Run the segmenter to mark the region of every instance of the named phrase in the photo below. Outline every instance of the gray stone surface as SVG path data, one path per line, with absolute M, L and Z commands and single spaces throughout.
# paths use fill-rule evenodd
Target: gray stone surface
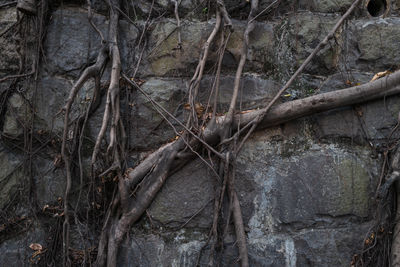
M 47 59 L 46 69 L 52 73 L 66 73 L 73 72 L 72 74 L 78 75 L 86 63 L 95 60 L 97 53 L 101 45 L 99 35 L 92 30 L 87 18 L 87 11 L 74 7 L 59 9 L 53 13 L 52 19 L 48 27 L 48 32 L 45 44 Z M 106 18 L 97 14 L 93 19 L 105 35 L 106 28 Z
M 244 74 L 241 81 L 240 92 L 237 102 L 237 107 L 242 107 L 242 109 L 253 109 L 261 106 L 269 101 L 273 98 L 280 88 L 280 84 L 272 80 L 266 78 L 260 75 Z M 220 81 L 220 86 L 219 90 L 218 101 L 220 112 L 226 112 L 229 107 L 234 86 L 234 75 L 222 75 Z M 210 94 L 215 77 L 206 75 L 202 81 L 200 87 L 200 98 L 202 103 L 207 103 L 209 94 Z M 212 97 L 211 101 L 213 101 Z
M 176 227 L 184 224 L 193 216 L 198 213 L 197 219 L 191 221 L 187 226 L 190 227 L 207 228 L 211 226 L 212 220 L 212 212 L 214 201 L 214 197 L 215 177 L 211 175 L 205 164 L 199 160 L 195 160 L 189 164 L 182 170 L 168 178 L 167 182 L 150 207 L 149 211 L 153 220 L 160 222 L 163 226 Z
M 189 76 L 192 74 L 187 71 L 197 65 L 202 48 L 213 28 L 215 23 L 214 20 L 203 22 L 183 21 L 181 30 L 182 48 L 181 50 L 176 49 L 177 45 L 177 39 L 176 22 L 173 20 L 166 20 L 157 24 L 150 34 L 149 43 L 149 50 L 147 56 L 149 65 L 148 69 L 141 71 L 142 75 L 168 76 L 175 76 L 180 75 Z M 255 29 L 250 35 L 250 45 L 248 54 L 249 66 L 250 69 L 262 69 L 272 64 L 273 58 L 274 35 L 273 24 L 256 23 Z M 241 42 L 245 25 L 243 22 L 233 20 L 233 25 L 234 31 L 227 46 L 227 51 L 225 55 L 228 66 L 235 69 L 240 58 Z M 215 54 L 215 45 L 211 45 L 210 59 L 215 62 L 217 58 Z
M 355 64 L 357 65 L 357 69 L 364 69 L 364 70 L 377 72 L 389 69 L 397 69 L 399 65 L 400 56 L 398 52 L 398 47 L 397 45 L 400 41 L 399 32 L 400 18 L 396 17 L 390 17 L 388 18 L 371 18 L 367 20 L 360 20 L 355 23 L 355 27 L 352 33 L 355 39 L 359 54 L 355 59 Z
M 324 229 L 309 229 L 300 233 L 293 238 L 293 244 L 289 241 L 285 248 L 289 248 L 285 258 L 286 262 L 295 262 L 295 266 L 349 266 L 354 253 L 362 249 L 363 239 L 365 234 L 372 225 L 367 223 L 355 224 L 348 223 L 346 226 L 340 228 L 332 229 L 328 228 Z M 290 250 L 294 247 L 294 251 Z
M 3 241 L 0 244 L 0 251 L 1 255 L 0 260 L 0 266 L 30 266 L 34 265 L 29 263 L 31 258 L 33 262 L 39 262 L 38 259 L 40 257 L 32 257 L 35 251 L 29 248 L 30 244 L 35 243 L 39 243 L 44 249 L 48 248 L 46 247 L 45 232 L 37 225 L 32 225 L 32 230 L 31 228 L 28 232 L 24 232 L 14 237 L 14 238 Z
M 94 63 L 101 45 L 101 41 L 99 35 L 94 31 L 87 18 L 87 11 L 77 7 L 67 7 L 58 10 L 53 13 L 52 20 L 48 27 L 47 38 L 45 44 L 47 59 L 45 68 L 52 74 L 68 74 L 77 77 L 82 70 L 88 65 Z M 134 55 L 132 51 L 135 47 L 135 43 L 138 33 L 136 27 L 129 23 L 121 21 L 120 26 L 121 31 L 119 39 L 121 50 L 121 60 L 124 68 L 126 69 L 128 65 L 132 65 Z M 94 14 L 93 21 L 102 32 L 104 37 L 107 38 L 108 21 L 104 15 Z
M 242 205 L 249 243 L 249 255 L 251 266 L 343 266 L 349 263 L 353 254 L 361 248 L 365 233 L 372 224 L 368 219 L 374 189 L 377 181 L 379 164 L 370 157 L 370 150 L 359 146 L 348 147 L 330 144 L 324 145 L 313 143 L 309 140 L 292 140 L 288 139 L 278 142 L 273 140 L 276 135 L 283 134 L 278 130 L 268 130 L 259 133 L 247 143 L 239 159 L 236 186 Z M 146 266 L 158 265 L 165 261 L 172 265 L 190 266 L 198 254 L 205 237 L 196 230 L 208 226 L 211 222 L 211 205 L 194 217 L 185 228 L 177 232 L 167 231 L 182 224 L 213 198 L 213 179 L 201 161 L 197 160 L 188 165 L 181 171 L 171 176 L 149 210 L 153 223 L 143 228 L 156 227 L 157 235 L 137 232 L 124 244 L 120 259 L 124 267 L 134 263 L 129 259 L 139 259 L 136 264 Z M 234 240 L 228 235 L 225 240 L 226 252 L 222 260 L 222 266 L 237 266 L 233 260 L 237 255 L 236 249 L 231 247 Z
M 238 160 L 235 184 L 242 208 L 251 266 L 346 266 L 361 248 L 365 234 L 373 222 L 373 198 L 382 158 L 372 148 L 383 143 L 397 121 L 399 97 L 392 97 L 323 113 L 255 133 L 245 146 Z M 123 243 L 118 259 L 118 266 L 194 266 L 200 249 L 205 244 L 212 218 L 212 207 L 216 180 L 200 159 L 196 159 L 170 177 L 148 210 L 148 215 L 132 227 L 130 235 Z M 243 108 L 257 108 L 266 103 L 324 37 L 352 1 L 348 0 L 324 1 L 305 1 L 283 1 L 278 9 L 260 18 L 251 34 L 249 51 L 239 97 Z M 30 86 L 15 87 L 7 103 L 7 110 L 0 119 L 4 136 L 22 138 L 21 123 L 29 123 L 31 117 L 23 115 L 28 106 L 21 94 L 34 104 L 35 115 L 34 130 L 60 135 L 63 128 L 63 115 L 55 116 L 64 104 L 73 83 L 87 64 L 94 62 L 101 41 L 87 21 L 87 11 L 76 1 L 66 1 L 64 5 L 54 6 L 44 42 L 45 57 L 42 61 L 36 96 Z M 400 19 L 394 16 L 383 19 L 363 17 L 359 11 L 340 31 L 333 42 L 317 55 L 305 72 L 281 100 L 285 101 L 313 94 L 341 89 L 369 81 L 376 72 L 399 67 L 400 56 L 398 48 Z M 181 5 L 183 50 L 176 50 L 177 37 L 171 2 L 166 0 L 156 0 L 154 17 L 167 8 L 166 18 L 156 20 L 147 33 L 148 40 L 137 76 L 144 80 L 142 87 L 149 95 L 179 119 L 183 120 L 187 94 L 187 84 L 194 71 L 203 45 L 214 25 L 216 19 L 206 20 L 213 10 L 195 9 L 199 0 L 182 0 Z M 175 137 L 175 133 L 156 111 L 150 101 L 138 92 L 123 87 L 122 112 L 130 139 L 130 155 L 144 154 Z M 65 179 L 64 168 L 55 168 L 53 160 L 59 151 L 48 148 L 35 156 L 33 163 L 35 196 L 39 207 L 53 203 L 64 193 Z M 0 144 L 0 209 L 23 194 L 27 201 L 29 183 L 22 167 L 23 153 Z M 223 113 L 230 101 L 235 69 L 238 63 L 248 5 L 233 12 L 234 30 L 224 56 L 218 111 Z M 45 243 L 44 230 L 36 223 L 26 232 L 0 241 L 0 266 L 27 266 L 32 252 L 28 247 L 31 242 Z M 136 1 L 137 26 L 121 19 L 119 37 L 123 70 L 131 74 L 140 53 L 136 47 L 140 30 L 149 11 L 149 1 Z M 12 33 L 0 37 L 0 76 L 16 72 L 19 63 Z M 233 229 L 228 227 L 220 266 L 237 266 L 238 253 Z M 200 102 L 206 105 L 213 80 L 209 70 L 216 61 L 216 46 L 213 45 L 200 90 Z M 93 81 L 88 81 L 77 95 L 71 115 L 72 120 L 87 107 L 93 88 Z M 95 139 L 101 124 L 105 100 L 103 96 L 101 107 L 91 117 L 86 134 L 91 140 Z M 93 20 L 105 34 L 108 27 L 107 6 L 98 1 L 92 1 L 97 12 Z M 97 240 L 91 237 L 83 243 L 77 229 L 86 230 L 71 225 L 71 238 L 74 248 L 97 245 Z M 0 29 L 6 28 L 16 21 L 15 8 L 0 9 Z M 17 216 L 30 214 L 22 202 L 6 211 Z M 85 176 L 89 170 L 87 157 L 93 144 L 89 141 L 84 146 Z M 207 264 L 208 246 L 199 262 L 203 266 Z M 239 2 L 228 0 L 227 9 L 235 8 Z M 79 176 L 73 178 L 73 191 L 77 192 Z M 11 83 L 2 83 L 0 87 L 0 95 Z M 107 67 L 102 82 L 107 82 L 110 73 Z M 267 6 L 272 0 L 260 1 L 260 8 Z M 38 219 L 50 224 L 47 217 Z M 130 17 L 136 17 L 130 8 Z
M 286 63 L 284 59 L 282 63 L 292 64 L 296 67 L 299 67 L 309 55 L 326 36 L 333 27 L 340 17 L 339 15 L 329 14 L 316 14 L 309 12 L 302 12 L 301 15 L 296 14 L 289 17 L 289 20 L 281 26 L 282 32 L 280 32 L 280 42 L 287 42 L 286 46 L 290 47 L 292 49 L 286 51 L 282 51 L 282 53 L 288 53 L 288 55 L 281 55 L 290 61 Z M 336 44 L 332 43 L 321 50 L 313 59 L 306 69 L 307 73 L 321 74 L 328 73 L 337 67 L 340 52 L 339 48 Z M 335 38 L 341 39 L 340 34 L 338 34 Z M 279 43 L 279 46 L 285 47 L 285 44 Z M 285 31 L 289 31 L 287 35 Z
M 23 189 L 30 188 L 26 186 L 30 183 L 26 179 L 25 174 L 23 170 L 23 163 L 21 159 L 9 149 L 5 147 L 1 142 L 0 145 L 0 209 L 4 209 L 9 202 L 17 198 Z
M 183 266 L 187 267 L 196 265 L 198 253 L 203 244 L 206 237 L 204 233 L 193 231 L 182 230 L 174 232 L 166 232 L 162 235 L 154 234 L 149 234 L 145 235 L 138 233 L 132 234 L 128 240 L 123 244 L 118 258 L 117 266 L 133 266 L 144 266 L 148 267 L 155 266 Z
M 13 72 L 18 71 L 18 54 L 15 48 L 16 45 L 15 38 L 10 34 L 16 31 L 12 28 L 7 34 L 0 36 L 0 59 L 1 57 L 0 64 L 0 77 Z M 0 11 L 0 33 L 13 26 L 13 25 L 17 20 L 17 15 L 14 7 L 2 9 Z
M 64 78 L 59 76 L 58 77 L 46 76 L 39 80 L 36 102 L 36 107 L 37 107 L 35 119 L 35 127 L 39 130 L 62 132 L 63 126 L 63 118 L 62 114 L 57 114 L 61 109 L 63 107 L 71 89 L 73 84 L 73 80 Z M 79 103 L 80 98 L 76 101 Z
M 129 104 L 128 112 L 137 118 L 131 125 L 130 133 L 131 143 L 132 147 L 144 149 L 157 146 L 168 141 L 176 135 L 171 127 L 156 110 L 151 101 L 139 92 L 136 92 L 133 102 Z M 155 77 L 149 79 L 142 85 L 142 89 L 154 100 L 160 104 L 179 119 L 183 121 L 183 106 L 186 102 L 185 98 L 187 94 L 188 79 Z M 242 109 L 257 108 L 271 100 L 280 87 L 278 83 L 258 75 L 245 74 L 242 79 L 241 90 L 237 103 Z M 222 75 L 220 83 L 218 112 L 226 112 L 229 106 L 233 89 L 234 75 Z M 212 76 L 205 75 L 200 85 L 199 94 L 199 102 L 206 106 L 209 100 L 209 96 L 214 80 Z M 89 123 L 92 129 L 100 126 L 100 121 L 96 120 Z M 177 129 L 181 128 L 174 120 L 167 116 L 167 117 Z M 211 98 L 210 106 L 213 106 L 213 98 Z
M 135 116 L 136 119 L 132 121 L 131 127 L 129 133 L 132 147 L 144 149 L 150 147 L 152 148 L 168 141 L 176 136 L 173 130 L 170 126 L 156 110 L 151 101 L 139 92 L 136 92 L 133 103 L 130 103 L 130 111 L 131 116 Z M 168 79 L 150 78 L 142 85 L 142 89 L 155 101 L 156 101 L 167 110 L 180 119 L 182 119 L 182 112 L 184 101 L 184 97 L 186 90 L 186 85 L 184 80 L 180 79 Z M 175 126 L 179 127 L 174 120 L 167 116 L 167 117 Z
M 13 94 L 8 100 L 7 110 L 4 118 L 3 133 L 6 136 L 15 138 L 23 134 L 24 128 L 27 129 L 30 127 L 29 122 L 31 122 L 31 111 L 27 102 L 20 94 Z
M 350 139 L 358 143 L 365 143 L 369 142 L 378 143 L 384 142 L 389 136 L 392 129 L 396 124 L 398 115 L 400 108 L 398 104 L 399 100 L 398 96 L 380 99 L 363 104 L 350 107 L 341 108 L 315 115 L 315 124 L 317 136 L 322 139 L 331 138 L 345 138 Z M 322 85 L 320 92 L 327 92 L 347 88 L 349 87 L 348 82 L 351 82 L 353 85 L 370 81 L 375 74 L 372 73 L 353 72 L 347 75 L 345 74 L 335 74 L 326 79 Z M 399 133 L 395 132 L 392 138 L 397 138 Z
M 323 12 L 327 13 L 336 12 L 342 12 L 348 9 L 353 2 L 352 0 L 313 0 L 312 2 L 313 10 L 317 12 Z
M 350 149 L 336 145 L 323 145 L 297 140 L 287 140 L 277 143 L 269 141 L 260 134 L 246 146 L 239 160 L 240 164 L 240 175 L 251 178 L 263 189 L 254 197 L 255 212 L 253 216 L 255 221 L 250 220 L 250 225 L 261 226 L 264 230 L 273 231 L 289 224 L 296 228 L 308 227 L 314 224 L 325 223 L 329 224 L 334 221 L 325 221 L 325 217 L 347 216 L 351 217 L 364 218 L 369 215 L 370 198 L 374 188 L 378 171 L 378 163 L 370 157 L 371 150 L 355 146 Z
M 63 198 L 64 196 L 66 181 L 64 168 L 56 168 L 54 164 L 55 154 L 53 159 L 47 158 L 40 156 L 35 157 L 33 164 L 35 169 L 35 173 L 37 174 L 34 178 L 35 182 L 36 194 L 36 198 L 38 206 L 42 208 L 46 205 L 51 205 L 57 203 L 57 199 L 60 197 Z M 78 177 L 75 178 L 79 179 Z

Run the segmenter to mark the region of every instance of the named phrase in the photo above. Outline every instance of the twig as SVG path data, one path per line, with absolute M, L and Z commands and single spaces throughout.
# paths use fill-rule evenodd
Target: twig
M 248 22 L 252 22 L 260 16 L 267 11 L 277 3 L 281 1 L 282 0 L 276 0 L 269 5 L 263 10 L 253 18 Z
M 93 19 L 93 14 L 91 6 L 91 1 L 89 0 L 87 0 L 88 8 L 88 19 L 90 24 L 93 28 L 99 35 L 101 39 L 101 43 L 105 44 L 105 40 L 104 37 L 102 33 L 94 23 L 92 17 Z
M 210 47 L 216 35 L 220 28 L 222 19 L 221 20 L 221 15 L 220 8 L 217 8 L 216 15 L 216 22 L 214 27 L 208 38 L 203 46 L 203 52 L 200 57 L 199 62 L 196 68 L 196 70 L 189 84 L 189 95 L 188 99 L 191 109 L 191 114 L 189 117 L 187 124 L 195 128 L 199 127 L 198 126 L 198 122 L 197 115 L 195 108 L 196 100 L 198 95 L 198 91 L 203 74 L 206 62 L 208 58 Z
M 30 76 L 34 74 L 35 74 L 35 70 L 34 70 L 29 73 L 15 75 L 11 75 L 4 77 L 0 79 L 0 82 L 3 82 L 9 79 L 12 79 L 25 77 Z
M 174 229 L 176 231 L 183 228 L 184 227 L 194 218 L 202 211 L 203 211 L 208 204 L 215 199 L 212 199 L 210 200 L 206 203 L 191 216 L 188 220 L 178 227 Z
M 9 31 L 14 27 L 18 25 L 19 25 L 21 20 L 20 20 L 16 22 L 15 22 L 7 28 L 2 32 L 0 33 L 0 37 L 1 37 Z
M 16 5 L 17 3 L 17 1 L 12 1 L 14 2 L 11 2 L 3 4 L 0 5 L 0 8 L 3 8 L 9 6 Z
M 173 124 L 168 119 L 159 109 L 155 104 L 157 102 L 153 100 L 152 102 L 151 102 L 156 111 L 157 111 L 170 126 L 172 128 L 176 135 L 183 139 L 183 140 L 189 149 L 202 161 L 210 168 L 215 175 L 218 180 L 219 180 L 219 175 L 211 165 L 196 151 L 195 150 L 185 138 L 183 135 L 184 134 L 180 134 Z M 176 120 L 175 115 L 174 117 L 171 113 L 170 115 Z
M 182 127 L 196 139 L 200 142 L 210 150 L 221 159 L 225 158 L 211 146 L 206 142 L 195 134 L 187 127 L 174 116 L 158 103 L 151 98 L 147 93 L 136 84 L 136 82 L 130 80 L 126 75 L 127 74 L 122 73 L 122 77 L 129 83 L 139 90 L 141 93 L 159 108 L 169 116 L 173 119 Z
M 182 0 L 172 0 L 173 3 L 174 1 L 174 9 L 175 17 L 177 21 L 178 40 L 178 43 L 176 49 L 181 49 L 181 43 L 182 45 L 181 38 L 181 24 L 178 11 L 178 7 L 181 1 Z
M 145 23 L 143 27 L 143 30 L 139 39 L 138 46 L 139 48 L 140 46 L 142 41 L 145 33 L 147 30 L 151 16 L 154 4 L 154 0 L 153 0 L 151 6 L 148 16 Z M 136 78 L 136 74 L 139 68 L 144 51 L 147 43 L 147 40 L 145 40 L 145 42 L 140 53 L 139 58 L 136 65 L 135 70 L 132 77 Z

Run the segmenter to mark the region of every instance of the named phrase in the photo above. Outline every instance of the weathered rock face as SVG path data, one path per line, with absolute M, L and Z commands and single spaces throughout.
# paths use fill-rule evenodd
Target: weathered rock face
M 299 139 L 286 139 L 282 141 L 275 141 L 277 136 L 281 137 L 285 134 L 277 128 L 258 133 L 246 145 L 238 161 L 237 188 L 244 213 L 244 220 L 248 228 L 250 266 L 314 266 L 318 265 L 341 266 L 348 264 L 355 250 L 360 249 L 364 238 L 362 233 L 368 230 L 371 222 L 367 220 L 372 202 L 374 187 L 377 183 L 379 164 L 376 160 L 371 158 L 371 150 L 363 147 L 352 147 L 336 144 L 317 144 L 303 136 Z M 134 231 L 131 236 L 132 240 L 125 244 L 120 258 L 122 266 L 132 266 L 131 255 L 141 259 L 138 265 L 149 266 L 159 265 L 166 261 L 182 266 L 191 266 L 196 262 L 198 254 L 192 252 L 200 249 L 206 241 L 208 228 L 212 221 L 212 204 L 215 179 L 202 162 L 198 160 L 189 164 L 180 172 L 171 176 L 149 210 L 152 224 L 161 235 L 156 236 Z M 224 239 L 228 248 L 222 266 L 233 266 L 234 261 L 229 253 L 236 253 L 232 247 L 231 235 Z M 172 230 L 182 225 L 188 228 L 176 232 Z M 171 254 L 177 255 L 171 260 Z M 137 248 L 142 247 L 141 253 Z
M 36 263 L 40 262 L 40 257 L 34 256 L 35 251 L 29 248 L 30 244 L 39 242 L 44 245 L 46 243 L 42 243 L 46 238 L 46 233 L 41 229 L 39 225 L 34 225 L 33 229 L 20 235 L 14 237 L 10 239 L 6 240 L 0 244 L 0 250 L 3 253 L 0 262 L 1 266 L 30 266 L 30 262 L 33 266 Z
M 366 232 L 373 223 L 374 197 L 383 157 L 375 149 L 384 144 L 397 122 L 399 96 L 395 96 L 311 116 L 255 133 L 246 144 L 237 162 L 236 186 L 243 214 L 251 266 L 347 266 L 353 255 L 360 252 Z M 5 235 L 0 218 L 0 256 L 0 265 L 28 266 L 33 252 L 28 246 L 32 241 L 49 247 L 52 228 L 44 208 L 57 210 L 64 193 L 65 177 L 63 165 L 59 161 L 59 139 L 63 129 L 63 116 L 60 112 L 73 84 L 85 67 L 93 63 L 101 46 L 101 39 L 88 22 L 86 11 L 79 1 L 55 1 L 48 25 L 43 50 L 46 56 L 40 67 L 36 92 L 33 83 L 26 82 L 10 88 L 10 81 L 0 84 L 0 96 L 9 93 L 0 113 L 0 166 L 0 209 L 16 217 L 26 216 L 33 222 L 18 235 Z M 136 72 L 137 60 L 142 59 L 135 76 L 142 81 L 141 88 L 153 99 L 180 120 L 184 122 L 189 83 L 205 43 L 214 26 L 213 8 L 198 0 L 184 0 L 180 3 L 182 48 L 177 50 L 178 38 L 172 2 L 164 0 L 156 0 L 152 10 L 150 1 L 135 1 L 128 12 L 135 25 L 121 17 L 119 39 L 123 71 L 129 76 Z M 213 214 L 214 194 L 217 181 L 211 170 L 198 157 L 170 177 L 140 222 L 133 226 L 118 255 L 118 266 L 195 266 L 200 250 L 206 244 Z M 270 100 L 330 30 L 353 0 L 321 1 L 284 1 L 278 9 L 260 16 L 250 37 L 249 49 L 238 102 L 242 110 L 259 108 Z M 400 60 L 398 3 L 386 17 L 372 17 L 361 6 L 349 21 L 342 26 L 331 43 L 315 57 L 298 80 L 279 101 L 283 102 L 318 93 L 338 90 L 370 81 L 376 72 L 397 69 Z M 151 101 L 136 90 L 124 87 L 122 83 L 121 113 L 127 130 L 129 149 L 127 162 L 133 166 L 146 154 L 176 137 L 176 133 L 155 109 Z M 219 87 L 217 113 L 225 113 L 230 102 L 235 72 L 239 60 L 249 4 L 229 0 L 225 2 L 233 17 L 233 32 L 227 45 Z M 87 190 L 90 168 L 88 163 L 92 147 L 101 125 L 105 100 L 104 95 L 101 104 L 88 121 L 82 154 L 85 171 L 83 186 L 77 173 L 73 178 L 73 202 L 80 189 Z M 15 36 L 5 33 L 0 38 L 0 77 L 18 72 L 19 64 Z M 213 68 L 217 60 L 217 45 L 210 46 L 210 56 L 200 88 L 199 102 L 206 107 L 214 84 Z M 74 248 L 81 249 L 97 246 L 98 236 L 72 222 L 71 238 Z M 234 230 L 229 226 L 224 239 L 224 252 L 219 260 L 221 266 L 238 266 Z M 95 81 L 89 80 L 77 95 L 72 109 L 71 122 L 87 109 L 92 95 Z M 108 25 L 107 5 L 97 0 L 92 2 L 96 11 L 93 20 L 106 37 Z M 17 21 L 15 7 L 0 8 L 0 33 Z M 32 165 L 24 164 L 29 156 L 24 153 L 24 140 L 33 121 L 33 131 L 40 136 L 32 141 L 36 151 L 32 155 Z M 165 16 L 152 24 L 144 35 L 145 45 L 139 43 L 145 21 L 151 9 L 157 17 L 166 10 Z M 28 196 L 33 196 L 42 214 L 36 218 L 29 209 Z M 201 266 L 207 265 L 210 246 L 205 246 L 199 261 Z M 106 89 L 110 70 L 108 65 L 102 79 L 102 87 Z M 85 210 L 78 205 L 78 219 L 86 218 Z M 274 1 L 260 1 L 260 11 Z M 179 124 L 171 119 L 171 124 L 179 131 Z M 398 138 L 400 134 L 394 133 L 391 138 Z M 82 232 L 87 239 L 82 243 Z
M 14 197 L 18 195 L 23 183 L 27 183 L 30 181 L 25 181 L 25 175 L 22 167 L 23 161 L 9 149 L 8 149 L 0 142 L 0 186 L 0 208 L 3 209 L 12 201 Z
M 357 41 L 357 46 L 359 51 L 359 55 L 356 59 L 356 64 L 363 66 L 364 70 L 372 71 L 376 68 L 385 69 L 394 69 L 398 68 L 399 55 L 395 51 L 395 43 L 399 43 L 399 32 L 400 18 L 375 18 L 373 19 L 358 21 L 355 25 L 354 34 Z M 374 66 L 370 66 L 372 62 Z
M 160 76 L 191 76 L 187 71 L 196 65 L 201 54 L 204 42 L 206 41 L 215 24 L 215 20 L 211 20 L 206 22 L 186 21 L 182 24 L 181 34 L 182 42 L 182 48 L 177 50 L 178 40 L 178 34 L 175 21 L 167 20 L 157 24 L 151 32 L 149 39 L 149 44 L 152 48 L 147 56 L 149 68 L 144 70 L 143 75 Z M 255 29 L 250 35 L 250 45 L 248 53 L 249 64 L 247 68 L 262 70 L 265 65 L 269 66 L 273 64 L 274 29 L 274 24 L 256 23 Z M 229 40 L 225 56 L 226 66 L 232 68 L 236 66 L 240 58 L 240 53 L 242 45 L 242 36 L 246 25 L 241 22 L 234 20 L 232 22 L 234 31 Z M 216 55 L 215 46 L 211 46 L 211 59 L 215 63 L 217 58 Z
M 29 108 L 28 104 L 26 100 L 24 100 L 22 96 L 18 94 L 15 94 L 10 97 L 8 102 L 7 111 L 4 118 L 3 134 L 12 137 L 17 137 L 23 134 L 24 130 L 28 125 L 24 125 L 31 121 L 31 112 Z
M 0 37 L 0 44 L 1 48 L 0 57 L 2 59 L 0 63 L 0 75 L 5 76 L 3 75 L 18 71 L 18 56 L 17 52 L 14 47 L 15 39 L 8 38 L 2 34 Z M 17 16 L 16 12 L 14 8 L 7 9 L 0 9 L 0 21 L 1 33 L 7 30 L 12 31 L 13 24 L 15 24 L 17 20 Z

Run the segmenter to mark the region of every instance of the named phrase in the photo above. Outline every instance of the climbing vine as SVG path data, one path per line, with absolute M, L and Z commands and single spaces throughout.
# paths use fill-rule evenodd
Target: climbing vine
M 317 46 L 270 102 L 260 109 L 244 111 L 237 106 L 242 75 L 245 67 L 251 42 L 249 37 L 259 17 L 279 7 L 282 1 L 276 0 L 261 11 L 258 6 L 258 0 L 245 1 L 248 8 L 246 27 L 243 34 L 239 62 L 236 69 L 229 107 L 223 115 L 217 113 L 218 97 L 220 89 L 220 79 L 225 52 L 233 31 L 232 20 L 223 0 L 217 0 L 197 12 L 214 12 L 213 28 L 202 48 L 200 57 L 188 86 L 187 115 L 184 123 L 169 112 L 141 88 L 141 81 L 136 75 L 141 66 L 141 62 L 147 42 L 146 35 L 152 23 L 153 1 L 150 6 L 150 12 L 143 25 L 138 44 L 140 53 L 133 73 L 122 68 L 118 31 L 123 18 L 134 24 L 126 9 L 125 0 L 107 0 L 109 19 L 107 34 L 103 33 L 93 20 L 92 3 L 87 0 L 87 14 L 91 28 L 99 37 L 101 43 L 95 62 L 87 66 L 73 84 L 64 105 L 56 115 L 63 115 L 63 134 L 57 142 L 52 135 L 43 145 L 55 145 L 60 149 L 55 165 L 65 168 L 66 178 L 65 192 L 57 207 L 46 207 L 47 211 L 54 209 L 57 216 L 58 232 L 63 265 L 72 266 L 79 257 L 81 263 L 89 264 L 93 263 L 97 266 L 116 266 L 119 248 L 130 229 L 144 214 L 170 175 L 180 169 L 194 158 L 198 158 L 208 166 L 217 182 L 214 199 L 212 224 L 207 241 L 199 253 L 198 264 L 205 248 L 209 246 L 208 265 L 213 266 L 218 265 L 217 256 L 223 249 L 221 243 L 232 221 L 234 227 L 241 266 L 249 266 L 246 238 L 240 203 L 235 187 L 236 160 L 245 142 L 255 130 L 276 125 L 292 119 L 341 106 L 358 103 L 386 95 L 399 93 L 400 73 L 397 72 L 382 79 L 335 92 L 316 95 L 277 105 L 277 101 L 303 71 L 311 61 L 332 39 L 362 0 L 356 0 L 342 16 L 327 35 Z M 176 138 L 153 152 L 136 166 L 129 166 L 127 159 L 128 139 L 126 124 L 121 113 L 121 99 L 124 91 L 129 92 L 136 91 L 148 100 L 175 132 Z M 44 60 L 42 43 L 46 31 L 44 26 L 50 14 L 47 1 L 43 0 L 38 3 L 38 11 L 36 15 L 20 13 L 21 17 L 13 27 L 18 27 L 20 47 L 26 47 L 23 43 L 28 37 L 24 35 L 31 27 L 35 27 L 35 51 L 32 63 L 27 60 L 26 50 L 19 51 L 21 60 L 18 74 L 0 78 L 0 82 L 11 80 L 10 89 L 1 94 L 0 117 L 4 114 L 5 103 L 18 82 L 30 79 L 35 82 L 34 91 L 38 90 L 37 82 L 40 72 L 40 60 Z M 78 213 L 80 200 L 85 198 L 87 203 L 86 224 L 90 224 L 90 215 L 95 215 L 101 221 L 92 221 L 100 232 L 97 249 L 89 248 L 82 253 L 71 249 L 70 226 L 80 224 Z M 84 133 L 94 111 L 101 105 L 103 96 L 105 98 L 102 122 L 91 152 L 90 171 L 90 184 L 87 190 L 82 190 L 85 178 L 82 152 L 84 143 Z M 213 75 L 213 81 L 207 103 L 199 103 L 200 84 L 207 69 L 212 48 L 216 52 L 216 64 Z M 86 111 L 72 121 L 71 114 L 79 91 L 90 80 L 94 81 L 95 86 Z M 174 49 L 177 53 L 182 50 L 181 21 L 179 12 L 180 0 L 172 0 L 173 12 L 176 21 L 177 43 Z M 29 166 L 32 162 L 34 136 L 33 123 L 25 129 L 24 149 L 27 153 Z M 382 183 L 381 198 L 387 198 L 387 192 L 398 176 L 396 164 L 391 166 L 393 178 L 384 179 L 392 183 Z M 71 199 L 72 181 L 74 176 L 78 176 L 80 181 L 78 199 L 73 207 Z M 100 202 L 97 195 L 99 180 L 106 180 L 109 187 L 104 190 Z M 224 201 L 228 205 L 226 217 L 222 215 Z M 376 234 L 385 226 L 381 225 L 371 232 Z M 105 209 L 98 212 L 101 200 Z M 55 241 L 52 252 L 59 248 Z M 384 170 L 381 177 L 390 171 Z M 129 93 L 130 100 L 135 96 Z M 79 233 L 83 240 L 84 233 Z M 57 256 L 51 255 L 52 261 Z M 8 29 L 0 34 L 6 34 Z M 43 251 L 37 246 L 37 251 Z

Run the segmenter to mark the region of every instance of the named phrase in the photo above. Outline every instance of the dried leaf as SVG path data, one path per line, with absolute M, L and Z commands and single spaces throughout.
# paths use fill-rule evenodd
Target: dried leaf
M 200 103 L 195 103 L 195 108 L 196 112 L 199 117 L 201 116 L 205 109 L 203 105 Z
M 145 80 L 144 80 L 137 78 L 130 78 L 130 80 L 134 82 L 139 86 L 140 86 L 145 83 Z
M 59 167 L 60 166 L 62 162 L 62 158 L 61 154 L 59 154 L 54 158 L 53 163 L 53 164 L 55 167 Z
M 39 251 L 43 249 L 42 245 L 38 243 L 33 243 L 28 246 L 33 250 L 38 251 Z
M 376 73 L 371 80 L 371 82 L 383 77 L 388 75 L 392 73 L 392 72 L 387 70 L 385 71 Z

